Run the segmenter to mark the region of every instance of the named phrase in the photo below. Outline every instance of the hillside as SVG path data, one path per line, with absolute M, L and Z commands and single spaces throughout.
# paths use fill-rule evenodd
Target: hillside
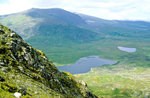
M 26 15 L 31 17 L 38 18 L 44 18 L 44 19 L 49 21 L 54 21 L 50 23 L 57 24 L 65 24 L 78 25 L 85 24 L 84 18 L 83 20 L 78 14 L 77 14 L 67 11 L 63 9 L 58 8 L 44 9 L 33 8 L 25 12 Z M 51 19 L 50 18 L 56 19 L 54 20 Z M 51 20 L 48 20 L 48 18 L 50 19 Z
M 0 93 L 1 91 L 0 96 L 2 98 L 14 98 L 13 95 L 16 91 L 22 94 L 22 98 L 26 98 L 26 97 L 30 98 L 37 97 L 44 98 L 59 97 L 63 98 L 64 97 L 71 97 L 96 98 L 96 96 L 91 93 L 84 82 L 77 82 L 73 76 L 71 74 L 63 72 L 58 71 L 58 70 L 52 62 L 48 60 L 48 59 L 42 51 L 34 49 L 33 47 L 28 44 L 17 34 L 15 32 L 4 26 L 0 25 Z
M 114 37 L 114 36 L 121 37 L 135 38 L 136 37 L 140 38 L 141 37 L 145 38 L 146 36 L 150 36 L 149 31 L 150 31 L 149 26 L 150 26 L 150 22 L 142 21 L 140 21 L 136 20 L 138 21 L 126 20 L 107 20 L 99 18 L 96 17 L 83 14 L 79 14 L 80 17 L 85 20 L 86 24 L 85 24 L 81 27 L 86 28 L 87 28 L 98 33 L 105 33 L 105 36 Z
M 119 57 L 123 57 L 124 55 L 129 56 L 125 54 L 120 54 L 120 52 L 115 48 L 118 46 L 129 46 L 137 48 L 141 51 L 148 51 L 144 49 L 146 48 L 138 48 L 141 47 L 146 47 L 143 45 L 148 42 L 150 37 L 149 28 L 150 24 L 149 22 L 141 21 L 129 21 L 123 20 L 125 21 L 115 20 L 107 20 L 95 17 L 82 14 L 73 13 L 65 10 L 56 8 L 48 9 L 43 9 L 33 8 L 22 12 L 13 14 L 1 16 L 0 19 L 0 23 L 4 25 L 9 27 L 17 32 L 21 36 L 22 36 L 25 41 L 29 43 L 34 47 L 38 49 L 42 50 L 47 54 L 48 58 L 52 60 L 54 62 L 62 64 L 68 64 L 73 63 L 77 60 L 82 57 L 93 55 L 99 55 L 104 58 L 115 59 L 113 60 L 118 60 Z M 146 53 L 140 52 L 139 53 L 135 55 L 146 55 Z M 116 50 L 112 52 L 111 53 L 111 49 Z M 112 53 L 111 57 L 107 54 L 109 54 Z
M 25 39 L 27 39 L 32 37 L 34 38 L 40 35 L 48 35 L 53 37 L 57 39 L 51 39 L 51 41 L 68 39 L 67 40 L 67 41 L 76 42 L 81 42 L 85 41 L 95 40 L 96 36 L 100 36 L 97 38 L 101 38 L 101 36 L 106 37 L 116 37 L 114 36 L 123 37 L 132 37 L 132 38 L 149 36 L 149 30 L 150 22 L 142 21 L 116 20 L 107 20 L 88 15 L 75 13 L 67 11 L 63 9 L 58 8 L 44 9 L 33 8 L 22 12 L 13 14 L 0 16 L 0 23 L 7 26 L 16 31 Z M 62 35 L 58 37 L 57 35 Z M 78 39 L 75 38 L 79 37 L 78 38 Z M 67 35 L 69 34 L 70 36 Z
M 42 50 L 46 53 L 47 57 L 57 65 L 66 65 L 75 63 L 78 60 L 83 57 L 91 56 L 95 55 L 101 58 L 113 60 L 118 61 L 117 65 L 109 66 L 105 66 L 93 68 L 90 72 L 84 74 L 74 75 L 77 79 L 86 81 L 91 91 L 99 97 L 110 98 L 114 97 L 132 98 L 148 98 L 150 90 L 149 82 L 150 66 L 149 60 L 150 62 L 150 27 L 149 29 L 150 23 L 143 21 L 111 20 L 107 20 L 91 16 L 69 12 L 62 9 L 36 9 L 34 8 L 23 12 L 8 15 L 0 16 L 0 23 L 8 26 L 14 30 L 18 32 L 18 34 L 22 36 L 25 41 L 32 45 L 34 48 Z M 33 79 L 23 74 L 19 73 L 24 79 L 18 77 L 13 80 L 10 84 L 16 85 L 18 78 L 23 81 L 28 79 L 27 84 L 30 84 L 31 87 L 25 84 L 20 84 L 32 91 L 28 91 L 28 92 L 36 96 L 44 94 L 44 97 L 51 95 L 47 93 L 45 89 L 50 89 L 45 87 L 45 85 L 39 82 L 34 81 L 35 83 L 32 82 Z M 136 52 L 130 53 L 122 51 L 117 48 L 119 46 L 136 48 Z M 54 96 L 66 96 L 56 92 L 52 93 L 53 89 L 51 92 Z M 33 92 L 39 90 L 38 94 L 34 94 Z M 7 78 L 6 75 L 2 74 L 4 78 Z M 39 85 L 41 86 L 31 86 L 32 85 Z M 6 92 L 2 94 L 6 95 Z M 40 87 L 43 87 L 42 90 Z M 3 80 L 3 78 L 0 79 Z
M 64 10 L 62 9 L 52 8 L 54 9 L 39 9 L 33 8 L 26 11 L 19 13 L 8 15 L 2 16 L 0 19 L 0 23 L 2 23 L 4 25 L 8 26 L 12 29 L 19 33 L 24 39 L 33 39 L 38 36 L 42 36 L 40 35 L 44 36 L 40 38 L 41 40 L 46 38 L 43 38 L 48 35 L 54 38 L 55 39 L 51 39 L 50 37 L 49 43 L 51 41 L 56 41 L 58 40 L 63 41 L 65 38 L 67 41 L 76 42 L 82 42 L 92 40 L 96 37 L 97 34 L 94 32 L 86 29 L 80 28 L 75 25 L 78 25 L 85 24 L 83 19 L 78 15 Z

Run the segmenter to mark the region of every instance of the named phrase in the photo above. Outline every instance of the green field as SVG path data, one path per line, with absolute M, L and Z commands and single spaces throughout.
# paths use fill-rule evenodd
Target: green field
M 129 97 L 136 98 L 143 98 L 147 96 L 148 98 L 150 90 L 150 86 L 149 76 L 150 72 L 150 55 L 149 50 L 150 52 L 150 46 L 149 39 L 125 39 L 121 38 L 120 40 L 110 38 L 108 39 L 102 39 L 98 41 L 94 41 L 87 44 L 77 44 L 71 45 L 73 44 L 68 45 L 68 44 L 63 47 L 56 47 L 58 46 L 52 47 L 42 48 L 42 47 L 39 49 L 43 50 L 52 61 L 57 63 L 56 65 L 72 64 L 80 58 L 92 55 L 99 55 L 100 57 L 101 58 L 110 59 L 118 61 L 118 64 L 111 66 L 107 66 L 107 65 L 103 67 L 94 68 L 89 72 L 85 74 L 77 75 L 76 74 L 77 79 L 81 80 L 86 82 L 93 93 L 100 97 L 109 98 L 113 98 L 111 97 L 118 98 L 131 98 Z M 135 53 L 129 53 L 121 51 L 116 47 L 118 46 L 133 47 L 138 49 Z
M 149 91 L 150 93 L 150 68 L 136 67 L 125 67 L 130 65 L 123 64 L 120 64 L 109 67 L 111 66 L 106 66 L 98 68 L 93 68 L 89 73 L 78 75 L 76 75 L 76 78 L 80 80 L 85 81 L 88 85 L 88 86 L 94 94 L 95 94 L 99 97 L 108 98 L 146 98 L 144 97 L 149 98 L 150 96 Z M 131 66 L 133 66 L 132 64 Z
M 101 58 L 110 59 L 118 61 L 122 61 L 128 63 L 138 63 L 139 66 L 149 66 L 150 54 L 149 55 L 150 46 L 149 39 L 125 39 L 121 38 L 118 40 L 119 39 L 110 38 L 106 39 L 101 39 L 97 41 L 93 41 L 88 43 L 78 44 L 66 42 L 66 44 L 64 44 L 65 42 L 62 44 L 57 44 L 54 46 L 53 46 L 50 44 L 46 46 L 45 46 L 38 44 L 30 44 L 34 47 L 43 51 L 48 57 L 51 60 L 55 63 L 62 64 L 69 64 L 73 63 L 79 59 L 79 58 L 94 55 L 99 55 L 100 57 Z M 135 53 L 129 53 L 121 51 L 118 48 L 117 50 L 117 46 L 133 47 L 138 49 L 137 50 Z
M 149 95 L 150 89 L 150 80 L 149 76 L 150 72 L 150 41 L 149 39 L 139 38 L 129 38 L 117 37 L 114 37 L 106 39 L 101 39 L 96 41 L 92 41 L 88 43 L 78 44 L 73 44 L 71 43 L 63 45 L 58 46 L 40 47 L 35 47 L 44 51 L 51 60 L 55 63 L 60 66 L 60 65 L 71 64 L 77 61 L 79 58 L 88 56 L 93 55 L 99 55 L 100 58 L 111 59 L 119 62 L 117 64 L 112 66 L 106 65 L 101 67 L 95 68 L 94 68 L 89 72 L 85 74 L 83 74 L 75 75 L 78 80 L 80 80 L 85 81 L 93 93 L 100 97 L 107 98 L 139 98 L 150 97 L 150 93 Z M 128 53 L 117 49 L 117 45 L 118 46 L 132 47 L 137 48 L 137 51 L 133 53 Z
M 149 98 L 150 96 L 150 70 L 150 46 L 149 39 L 142 40 L 138 39 L 140 40 L 136 40 L 116 41 L 108 41 L 110 40 L 104 41 L 108 44 L 102 44 L 103 42 L 101 44 L 100 48 L 99 48 L 103 54 L 98 55 L 102 58 L 108 59 L 112 59 L 117 61 L 119 62 L 115 65 L 109 66 L 111 65 L 107 65 L 100 67 L 94 68 L 93 67 L 91 71 L 85 74 L 83 74 L 75 75 L 77 79 L 81 80 L 86 82 L 93 93 L 100 97 L 105 98 Z M 129 53 L 121 51 L 116 48 L 117 45 L 120 45 L 129 47 L 133 47 L 137 48 L 137 51 L 134 53 Z

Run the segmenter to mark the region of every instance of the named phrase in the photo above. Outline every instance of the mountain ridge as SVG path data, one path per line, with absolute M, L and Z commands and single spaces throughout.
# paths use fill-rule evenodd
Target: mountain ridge
M 72 63 L 79 59 L 79 58 L 92 55 L 98 55 L 102 54 L 102 51 L 105 52 L 104 50 L 100 50 L 103 44 L 104 47 L 108 45 L 108 40 L 112 40 L 112 42 L 117 41 L 123 42 L 121 45 L 125 44 L 123 41 L 129 42 L 137 40 L 147 40 L 150 38 L 149 27 L 150 23 L 144 22 L 123 21 L 111 20 L 106 20 L 87 15 L 81 16 L 81 14 L 79 14 L 73 13 L 73 15 L 75 14 L 79 16 L 85 21 L 83 24 L 69 24 L 68 22 L 75 21 L 79 21 L 78 20 L 74 20 L 70 17 L 67 21 L 62 20 L 62 18 L 56 17 L 62 15 L 62 16 L 63 18 L 69 14 L 65 14 L 63 17 L 64 13 L 57 13 L 54 18 L 51 14 L 53 14 L 52 11 L 49 15 L 49 11 L 53 10 L 55 12 L 53 9 L 48 9 L 47 8 L 45 12 L 42 12 L 46 9 L 34 9 L 37 14 L 34 14 L 40 17 L 32 17 L 26 14 L 30 11 L 29 10 L 13 15 L 9 15 L 0 19 L 0 23 L 4 25 L 9 27 L 15 31 L 21 36 L 25 39 L 25 41 L 29 43 L 34 47 L 38 49 L 43 50 L 52 61 L 63 64 Z M 72 12 L 66 12 L 70 14 L 71 14 L 72 16 Z M 110 46 L 115 47 L 112 43 Z M 39 14 L 41 13 L 47 13 L 45 14 Z M 87 23 L 85 22 L 89 22 L 89 24 Z M 76 53 L 73 52 L 76 51 Z M 94 47 L 96 48 L 91 48 Z
M 97 33 L 102 34 L 102 36 L 106 36 L 111 34 L 112 32 L 127 33 L 130 35 L 137 37 L 137 36 L 134 35 L 135 31 L 138 35 L 139 36 L 141 36 L 140 32 L 148 32 L 150 24 L 150 22 L 142 21 L 138 21 L 120 20 L 109 20 L 103 19 L 96 17 L 83 14 L 70 12 L 63 9 L 57 8 L 39 9 L 41 8 L 34 8 L 18 13 L 6 15 L 1 16 L 0 21 L 3 25 L 8 26 L 18 32 L 24 39 L 29 38 L 35 35 L 39 28 L 43 25 L 47 27 L 55 26 L 60 25 L 65 27 L 68 28 L 67 25 L 75 27 L 78 29 L 87 30 L 92 33 L 96 32 Z M 65 32 L 62 28 L 59 28 L 60 31 Z M 29 32 L 30 33 L 25 33 L 25 32 Z M 42 32 L 45 33 L 45 32 L 46 31 Z

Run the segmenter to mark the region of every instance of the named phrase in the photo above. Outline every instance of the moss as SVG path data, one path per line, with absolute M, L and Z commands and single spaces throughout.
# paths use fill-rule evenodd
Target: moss
M 69 73 L 60 72 L 51 61 L 48 60 L 48 59 L 42 51 L 34 49 L 34 48 L 23 41 L 23 39 L 13 31 L 12 31 L 8 28 L 0 25 L 0 30 L 6 32 L 2 34 L 0 41 L 1 41 L 0 46 L 0 51 L 1 49 L 0 56 L 0 71 L 1 77 L 2 77 L 6 80 L 2 82 L 0 82 L 1 87 L 0 90 L 4 90 L 1 92 L 3 92 L 0 96 L 0 97 L 4 95 L 3 94 L 7 93 L 10 95 L 14 93 L 14 92 L 18 92 L 22 93 L 23 97 L 31 97 L 35 96 L 35 97 L 43 95 L 44 96 L 41 96 L 45 98 L 49 96 L 72 97 L 89 97 L 93 98 L 97 97 L 91 94 L 92 95 L 90 95 L 87 87 L 77 82 L 73 76 Z
M 10 85 L 6 83 L 1 83 L 1 88 L 4 90 L 9 92 L 14 93 L 18 91 L 17 87 Z
M 43 52 L 39 50 L 35 50 L 40 53 L 41 56 L 45 56 Z

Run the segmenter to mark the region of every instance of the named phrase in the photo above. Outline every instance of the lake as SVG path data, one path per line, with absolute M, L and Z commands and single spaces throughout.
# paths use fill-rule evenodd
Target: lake
M 122 51 L 129 52 L 136 52 L 136 48 L 131 48 L 118 46 L 118 49 Z
M 71 72 L 69 73 L 73 74 L 77 74 L 86 73 L 90 71 L 92 67 L 103 66 L 101 65 L 107 64 L 111 64 L 109 65 L 117 63 L 116 62 L 116 61 L 104 59 L 99 58 L 99 56 L 87 56 L 89 57 L 84 57 L 79 59 L 75 64 L 60 66 L 56 67 L 61 71 Z

